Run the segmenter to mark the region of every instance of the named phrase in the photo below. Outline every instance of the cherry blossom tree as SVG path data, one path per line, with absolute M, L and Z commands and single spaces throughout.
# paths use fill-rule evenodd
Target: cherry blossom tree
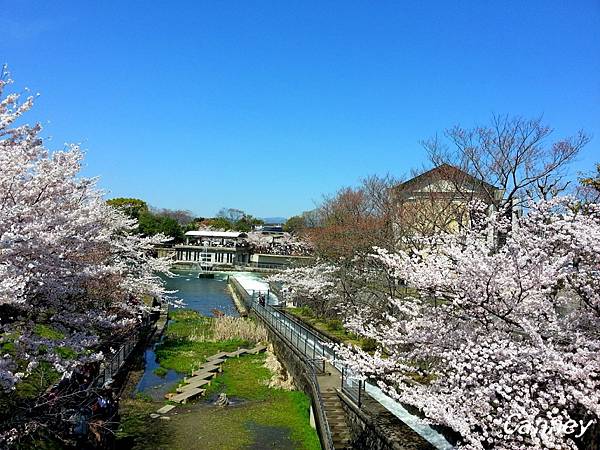
M 11 82 L 5 73 L 0 78 L 0 349 L 0 390 L 11 391 L 21 379 L 26 378 L 42 361 L 48 364 L 59 374 L 68 374 L 83 363 L 103 359 L 108 339 L 113 343 L 120 336 L 138 325 L 142 314 L 147 309 L 142 300 L 145 296 L 163 296 L 163 285 L 157 273 L 168 272 L 168 262 L 151 257 L 153 245 L 159 242 L 162 236 L 146 238 L 133 233 L 136 223 L 118 210 L 106 204 L 95 180 L 78 177 L 84 155 L 78 146 L 71 145 L 60 151 L 49 151 L 40 137 L 41 125 L 18 124 L 23 115 L 34 105 L 32 96 L 22 101 L 19 93 L 6 93 Z
M 321 262 L 310 266 L 289 269 L 269 277 L 268 282 L 276 284 L 280 286 L 280 295 L 282 299 L 297 306 L 307 306 L 314 310 L 317 314 L 326 314 L 339 300 L 336 289 L 335 273 L 337 269 L 334 265 Z
M 584 448 L 592 440 L 593 426 L 600 418 L 600 204 L 580 204 L 569 197 L 531 203 L 528 214 L 518 220 L 518 227 L 508 226 L 501 211 L 481 227 L 463 230 L 459 235 L 442 235 L 426 249 L 416 254 L 378 250 L 372 259 L 385 265 L 392 276 L 415 289 L 389 299 L 389 311 L 383 323 L 374 324 L 369 318 L 356 313 L 346 324 L 352 331 L 378 341 L 379 349 L 371 354 L 356 348 L 342 347 L 338 349 L 353 369 L 400 401 L 418 407 L 430 421 L 450 428 L 460 435 L 462 447 L 472 449 L 517 449 Z M 506 245 L 496 250 L 487 238 L 488 226 L 508 230 Z

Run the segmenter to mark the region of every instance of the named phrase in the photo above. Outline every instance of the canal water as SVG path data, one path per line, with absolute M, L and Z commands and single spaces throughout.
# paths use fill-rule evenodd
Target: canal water
M 212 316 L 212 311 L 216 309 L 225 313 L 226 315 L 237 316 L 238 313 L 235 307 L 227 286 L 227 279 L 229 275 L 226 273 L 214 273 L 215 278 L 198 278 L 198 271 L 190 271 L 172 270 L 176 276 L 172 278 L 165 278 L 167 290 L 177 290 L 178 292 L 174 295 L 185 303 L 185 308 L 192 309 L 198 311 L 202 314 L 208 316 Z
M 208 278 L 198 278 L 198 272 L 174 270 L 175 278 L 165 278 L 167 290 L 178 291 L 174 296 L 183 301 L 186 308 L 195 310 L 206 316 L 212 316 L 215 309 L 231 316 L 239 316 L 227 287 L 227 273 L 216 273 L 214 279 Z M 154 401 L 164 401 L 164 396 L 174 384 L 180 381 L 185 376 L 170 369 L 165 376 L 158 376 L 153 372 L 160 366 L 156 360 L 155 349 L 157 343 L 145 349 L 145 367 L 144 372 L 136 388 L 136 392 L 150 396 Z

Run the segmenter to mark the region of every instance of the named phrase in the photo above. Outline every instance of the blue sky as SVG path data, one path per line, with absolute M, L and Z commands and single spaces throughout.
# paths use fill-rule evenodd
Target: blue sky
M 80 142 L 87 152 L 85 175 L 99 175 L 110 196 L 137 196 L 156 206 L 189 209 L 198 215 L 211 216 L 222 206 L 240 208 L 258 216 L 292 215 L 311 208 L 320 197 L 371 173 L 403 175 L 427 162 L 419 141 L 457 123 L 468 126 L 486 122 L 492 112 L 534 116 L 542 114 L 559 139 L 582 128 L 595 136 L 571 171 L 590 169 L 600 158 L 600 1 L 419 1 L 367 2 L 282 1 L 172 2 L 125 1 L 81 2 L 16 0 L 0 10 L 0 62 L 7 63 L 19 89 L 26 87 L 41 94 L 28 121 L 42 121 L 49 148 L 61 148 L 64 142 Z

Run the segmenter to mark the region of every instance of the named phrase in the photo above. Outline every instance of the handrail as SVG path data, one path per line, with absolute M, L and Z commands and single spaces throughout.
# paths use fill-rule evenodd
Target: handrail
M 325 433 L 324 439 L 326 440 L 326 445 L 327 449 L 334 450 L 334 446 L 333 437 L 329 423 L 325 413 L 325 408 L 323 400 L 318 382 L 317 374 L 314 366 L 310 365 L 309 380 L 313 386 L 314 393 L 316 394 L 316 400 L 318 403 L 318 413 L 321 417 L 320 418 L 321 423 L 324 425 Z
M 108 381 L 112 379 L 116 373 L 118 373 L 138 343 L 139 334 L 136 332 L 122 344 L 109 361 L 105 361 L 104 370 L 101 371 L 96 378 L 94 384 L 101 387 L 105 385 Z
M 274 309 L 281 316 L 285 317 L 288 321 L 293 323 L 291 327 L 283 327 L 283 336 L 287 337 L 287 330 L 292 337 L 292 331 L 297 334 L 296 344 L 299 344 L 299 337 L 303 334 L 303 340 L 304 349 L 297 345 L 301 353 L 312 361 L 316 359 L 317 354 L 316 349 L 316 343 L 319 342 L 319 352 L 321 359 L 328 359 L 342 374 L 342 380 L 341 389 L 356 405 L 360 409 L 365 392 L 365 382 L 358 377 L 353 376 L 345 364 L 340 367 L 340 362 L 337 358 L 336 352 L 331 348 L 327 348 L 327 345 L 334 345 L 336 342 L 320 331 L 310 328 L 300 319 L 284 310 L 279 305 L 269 305 L 269 307 Z M 256 297 L 262 294 L 268 300 L 271 294 L 269 290 L 263 291 L 251 291 L 252 295 L 248 295 L 250 302 L 253 302 Z M 312 341 L 312 346 L 307 348 L 307 342 Z M 274 328 L 281 331 L 281 327 L 276 324 Z
M 253 295 L 248 297 L 243 296 L 248 308 L 254 311 L 287 345 L 298 353 L 300 358 L 308 370 L 308 380 L 314 392 L 314 399 L 317 407 L 316 411 L 325 434 L 322 438 L 325 440 L 324 444 L 327 450 L 334 450 L 333 438 L 327 417 L 326 417 L 324 404 L 317 378 L 318 373 L 324 373 L 325 369 L 325 360 L 323 357 L 319 358 L 309 358 L 306 352 L 306 339 L 304 339 L 305 345 L 305 352 L 302 352 L 299 342 L 299 332 L 295 329 L 281 326 L 282 322 L 276 319 L 277 314 L 282 314 L 276 308 L 266 302 L 263 306 L 258 300 L 258 296 L 259 292 L 253 292 Z M 313 340 L 313 357 L 316 349 L 316 341 Z M 294 335 L 296 335 L 296 342 L 294 345 Z

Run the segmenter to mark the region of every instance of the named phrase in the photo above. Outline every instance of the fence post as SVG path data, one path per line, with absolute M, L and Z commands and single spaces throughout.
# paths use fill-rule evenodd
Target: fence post
M 365 386 L 363 385 L 364 381 L 363 380 L 359 380 L 359 384 L 358 401 L 358 405 L 359 409 L 361 406 L 362 395 L 361 397 L 362 388 Z
M 308 340 L 306 335 L 305 332 L 303 337 L 304 341 L 304 355 L 306 355 L 307 351 L 307 342 Z

